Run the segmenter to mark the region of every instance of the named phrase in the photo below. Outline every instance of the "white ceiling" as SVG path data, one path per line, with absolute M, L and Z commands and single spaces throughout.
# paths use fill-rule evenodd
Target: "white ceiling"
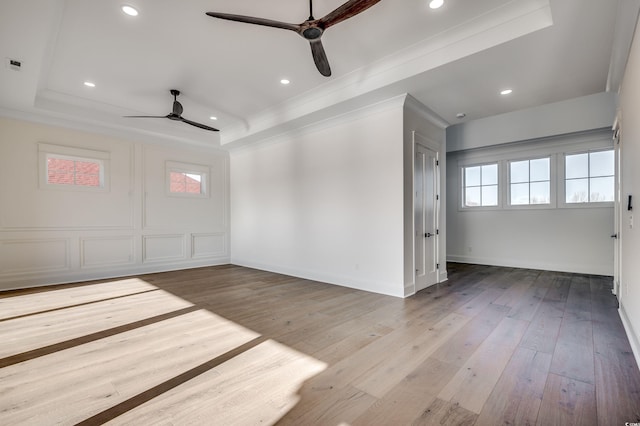
M 204 15 L 208 11 L 235 13 L 295 23 L 303 22 L 309 15 L 307 0 L 125 0 L 118 2 L 99 0 L 2 0 L 0 7 L 0 58 L 21 60 L 21 72 L 0 66 L 0 114 L 54 120 L 139 137 L 171 140 L 202 145 L 234 147 L 279 133 L 295 125 L 299 125 L 408 92 L 452 125 L 461 122 L 455 114 L 465 112 L 465 121 L 605 91 L 611 71 L 623 69 L 611 60 L 622 31 L 614 32 L 615 24 L 633 26 L 635 19 L 620 23 L 618 6 L 630 0 L 445 0 L 445 6 L 436 11 L 429 9 L 427 0 L 384 0 L 361 14 L 328 29 L 322 40 L 334 73 L 329 79 L 320 75 L 314 65 L 307 41 L 290 31 L 219 20 Z M 165 115 L 171 111 L 171 88 L 182 90 L 183 117 L 222 129 L 219 135 L 167 120 L 134 120 L 122 115 Z M 314 0 L 314 13 L 317 19 L 342 4 L 346 0 Z M 126 2 L 141 10 L 136 19 L 123 14 L 119 7 Z M 508 86 L 515 91 L 506 98 L 497 93 Z M 92 90 L 82 84 L 89 79 L 97 85 Z M 283 77 L 292 81 L 287 87 L 278 83 Z M 613 55 L 617 62 L 626 60 L 626 55 Z

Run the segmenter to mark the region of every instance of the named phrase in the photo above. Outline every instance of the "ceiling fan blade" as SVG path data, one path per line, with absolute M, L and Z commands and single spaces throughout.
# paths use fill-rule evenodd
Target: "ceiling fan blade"
M 325 52 L 322 43 L 320 39 L 310 40 L 310 44 L 313 57 L 315 63 L 318 70 L 323 76 L 327 77 L 331 76 L 331 69 Z
M 168 116 L 164 115 L 166 116 L 124 116 L 124 118 L 168 118 Z
M 349 0 L 319 20 L 319 26 L 325 29 L 341 22 L 362 12 L 378 3 L 381 0 Z
M 215 128 L 202 124 L 183 118 L 181 118 L 181 122 L 182 120 L 183 122 L 199 128 L 201 129 L 218 132 L 219 130 Z
M 300 28 L 300 25 L 287 23 L 279 21 L 272 20 L 256 17 L 223 13 L 213 12 L 207 12 L 206 14 L 211 17 L 228 20 L 239 22 L 259 25 L 290 30 L 292 31 L 299 32 Z

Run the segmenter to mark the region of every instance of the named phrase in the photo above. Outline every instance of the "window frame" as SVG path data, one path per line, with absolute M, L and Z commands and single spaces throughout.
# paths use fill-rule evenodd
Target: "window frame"
M 39 185 L 40 189 L 53 190 L 87 192 L 106 192 L 110 191 L 110 152 L 96 150 L 90 149 L 44 143 L 38 143 L 38 153 Z M 100 164 L 100 170 L 99 174 L 100 186 L 89 186 L 73 184 L 50 183 L 48 179 L 48 158 L 66 159 L 67 160 L 92 162 Z
M 197 164 L 172 161 L 167 161 L 165 165 L 165 193 L 168 197 L 191 198 L 199 199 L 200 198 L 210 198 L 209 182 L 211 171 L 209 166 Z M 184 174 L 201 175 L 201 193 L 181 192 L 171 192 L 171 174 L 173 172 Z
M 505 204 L 504 209 L 512 209 L 516 210 L 551 209 L 556 208 L 557 204 L 557 185 L 554 183 L 557 181 L 556 170 L 556 154 L 550 153 L 546 154 L 530 155 L 522 157 L 511 157 L 507 160 L 503 160 L 505 164 L 505 184 L 503 189 L 505 196 Z M 540 160 L 541 159 L 549 159 L 549 192 L 550 202 L 542 204 L 512 204 L 511 197 L 511 164 L 524 161 Z M 530 175 L 527 184 L 531 185 Z M 533 181 L 535 182 L 543 182 L 545 181 Z
M 615 168 L 615 151 L 614 147 L 604 147 L 600 148 L 590 148 L 570 150 L 558 155 L 558 162 L 559 176 L 562 176 L 558 180 L 559 207 L 564 208 L 609 208 L 614 206 L 615 200 L 615 179 L 617 171 Z M 614 175 L 612 175 L 614 179 L 614 201 L 592 201 L 572 203 L 566 202 L 566 157 L 573 155 L 588 154 L 600 152 L 604 152 L 606 151 L 610 151 L 614 152 Z M 590 169 L 587 179 L 591 181 Z
M 448 176 L 447 190 L 451 189 L 450 184 L 455 176 L 457 210 L 461 212 L 482 211 L 504 211 L 585 208 L 613 208 L 614 202 L 570 203 L 565 203 L 565 154 L 577 154 L 587 152 L 608 151 L 614 149 L 613 142 L 613 132 L 608 128 L 601 128 L 593 130 L 537 139 L 532 139 L 509 143 L 461 150 L 455 150 L 448 153 L 448 159 L 455 161 L 456 173 Z M 510 205 L 510 162 L 543 158 L 550 157 L 550 178 L 551 204 Z M 472 207 L 464 207 L 464 183 L 463 168 L 498 163 L 498 179 L 498 206 Z M 616 168 L 615 173 L 620 173 Z
M 459 203 L 459 209 L 464 211 L 481 210 L 483 211 L 488 210 L 498 210 L 502 209 L 502 200 L 503 198 L 501 189 L 502 173 L 502 168 L 501 163 L 498 159 L 493 161 L 480 161 L 468 163 L 463 163 L 459 164 L 459 175 L 460 183 L 459 188 L 460 192 Z M 497 201 L 496 205 L 478 206 L 470 206 L 466 205 L 466 169 L 476 167 L 490 166 L 495 164 L 497 168 L 497 180 L 495 185 L 497 188 Z M 479 187 L 482 195 L 482 181 Z M 495 186 L 493 185 L 483 185 L 486 186 Z

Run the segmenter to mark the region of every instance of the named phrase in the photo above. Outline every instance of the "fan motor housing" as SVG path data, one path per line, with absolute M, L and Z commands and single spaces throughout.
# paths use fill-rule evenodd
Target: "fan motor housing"
M 316 27 L 309 27 L 302 32 L 303 37 L 308 40 L 314 40 L 319 38 L 322 36 L 323 32 L 320 28 Z

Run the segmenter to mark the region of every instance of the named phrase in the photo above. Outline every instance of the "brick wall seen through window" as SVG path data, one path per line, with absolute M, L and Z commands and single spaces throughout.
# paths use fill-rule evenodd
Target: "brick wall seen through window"
M 98 160 L 65 157 L 61 157 L 49 155 L 47 158 L 47 184 L 80 186 L 87 187 L 103 187 L 102 176 L 102 162 Z
M 202 194 L 202 175 L 190 173 L 171 171 L 170 174 L 170 192 L 175 193 L 198 194 Z

